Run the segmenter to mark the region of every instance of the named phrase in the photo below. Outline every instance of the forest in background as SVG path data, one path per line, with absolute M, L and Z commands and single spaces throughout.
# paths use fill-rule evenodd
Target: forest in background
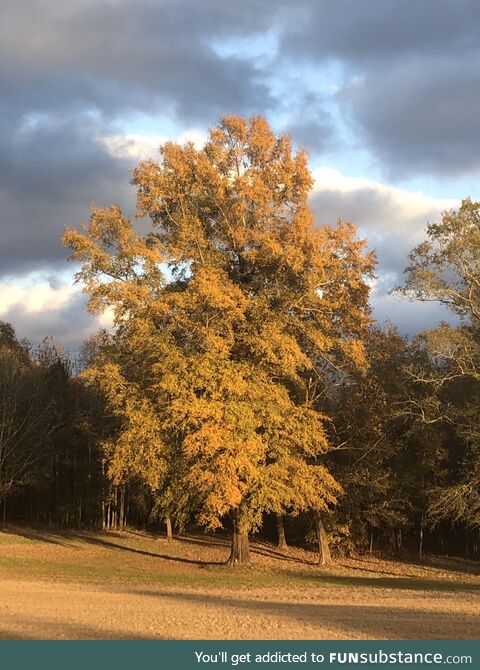
M 408 340 L 392 327 L 373 323 L 368 296 L 373 283 L 375 260 L 353 225 L 340 221 L 332 227 L 316 227 L 307 200 L 313 183 L 304 151 L 293 153 L 288 136 L 276 137 L 262 118 L 225 117 L 212 132 L 204 148 L 167 143 L 161 149 L 161 162 L 144 161 L 133 172 L 132 182 L 138 189 L 138 216 L 150 221 L 150 231 L 141 236 L 117 207 L 93 210 L 90 222 L 82 231 L 67 230 L 64 239 L 80 269 L 76 277 L 89 297 L 88 308 L 95 313 L 111 308 L 116 316 L 112 332 L 102 331 L 84 343 L 75 360 L 49 338 L 37 349 L 18 339 L 10 323 L 0 326 L 0 519 L 5 523 L 40 523 L 58 527 L 118 529 L 164 523 L 168 536 L 194 523 L 213 531 L 225 528 L 232 534 L 232 564 L 249 561 L 248 538 L 251 533 L 277 534 L 278 544 L 316 542 L 321 565 L 330 562 L 330 552 L 387 551 L 396 555 L 436 553 L 480 556 L 480 203 L 468 200 L 427 227 L 425 241 L 412 251 L 400 292 L 407 299 L 442 302 L 457 316 L 458 326 L 445 324 Z

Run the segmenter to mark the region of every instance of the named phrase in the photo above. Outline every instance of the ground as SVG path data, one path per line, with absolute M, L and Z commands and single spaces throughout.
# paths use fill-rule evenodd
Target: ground
M 0 639 L 441 639 L 477 639 L 480 631 L 480 564 L 472 562 L 430 558 L 419 564 L 367 557 L 337 560 L 331 568 L 315 566 L 315 554 L 304 550 L 288 548 L 284 553 L 267 543 L 259 541 L 252 544 L 253 566 L 242 568 L 224 566 L 229 552 L 228 539 L 198 535 L 184 535 L 170 543 L 155 535 L 133 531 L 117 533 L 55 533 L 22 528 L 9 528 L 0 533 Z

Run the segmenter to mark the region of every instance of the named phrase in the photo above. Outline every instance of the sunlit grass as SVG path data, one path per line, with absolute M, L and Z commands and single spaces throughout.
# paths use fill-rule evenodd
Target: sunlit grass
M 306 563 L 305 556 L 292 552 L 284 558 L 274 548 L 263 545 L 253 550 L 271 552 L 271 558 L 248 567 L 229 567 L 223 563 L 228 555 L 228 546 L 224 539 L 209 541 L 203 537 L 183 538 L 172 543 L 141 533 L 57 533 L 26 529 L 0 532 L 0 578 L 73 582 L 108 587 L 175 586 L 236 589 L 279 587 L 349 589 L 397 589 L 421 591 L 480 591 L 480 577 L 458 573 L 448 575 L 436 569 L 423 575 L 420 567 L 413 571 L 405 564 L 388 565 L 389 569 L 398 573 L 386 572 L 377 567 L 358 569 L 338 564 L 327 569 Z

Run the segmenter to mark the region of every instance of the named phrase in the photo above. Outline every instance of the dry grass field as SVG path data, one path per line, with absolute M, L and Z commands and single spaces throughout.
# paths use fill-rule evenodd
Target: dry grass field
M 253 542 L 253 564 L 247 568 L 230 568 L 224 565 L 229 553 L 228 539 L 198 535 L 185 535 L 168 544 L 163 538 L 136 531 L 117 533 L 55 533 L 22 528 L 9 528 L 0 533 L 0 639 L 437 639 L 441 638 L 474 639 L 480 636 L 480 565 L 466 561 L 431 559 L 421 564 L 381 560 L 370 557 L 339 560 L 329 569 L 316 567 L 314 553 L 290 548 L 283 553 L 265 542 Z

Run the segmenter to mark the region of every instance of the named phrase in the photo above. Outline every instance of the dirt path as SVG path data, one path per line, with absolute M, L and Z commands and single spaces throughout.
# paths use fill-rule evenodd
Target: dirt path
M 476 593 L 437 593 L 392 591 L 387 589 L 314 589 L 260 589 L 256 594 L 246 590 L 227 591 L 223 589 L 157 588 L 131 587 L 127 589 L 5 579 L 0 582 L 0 639 L 129 639 L 310 639 L 463 638 L 477 638 L 480 630 L 480 596 Z

